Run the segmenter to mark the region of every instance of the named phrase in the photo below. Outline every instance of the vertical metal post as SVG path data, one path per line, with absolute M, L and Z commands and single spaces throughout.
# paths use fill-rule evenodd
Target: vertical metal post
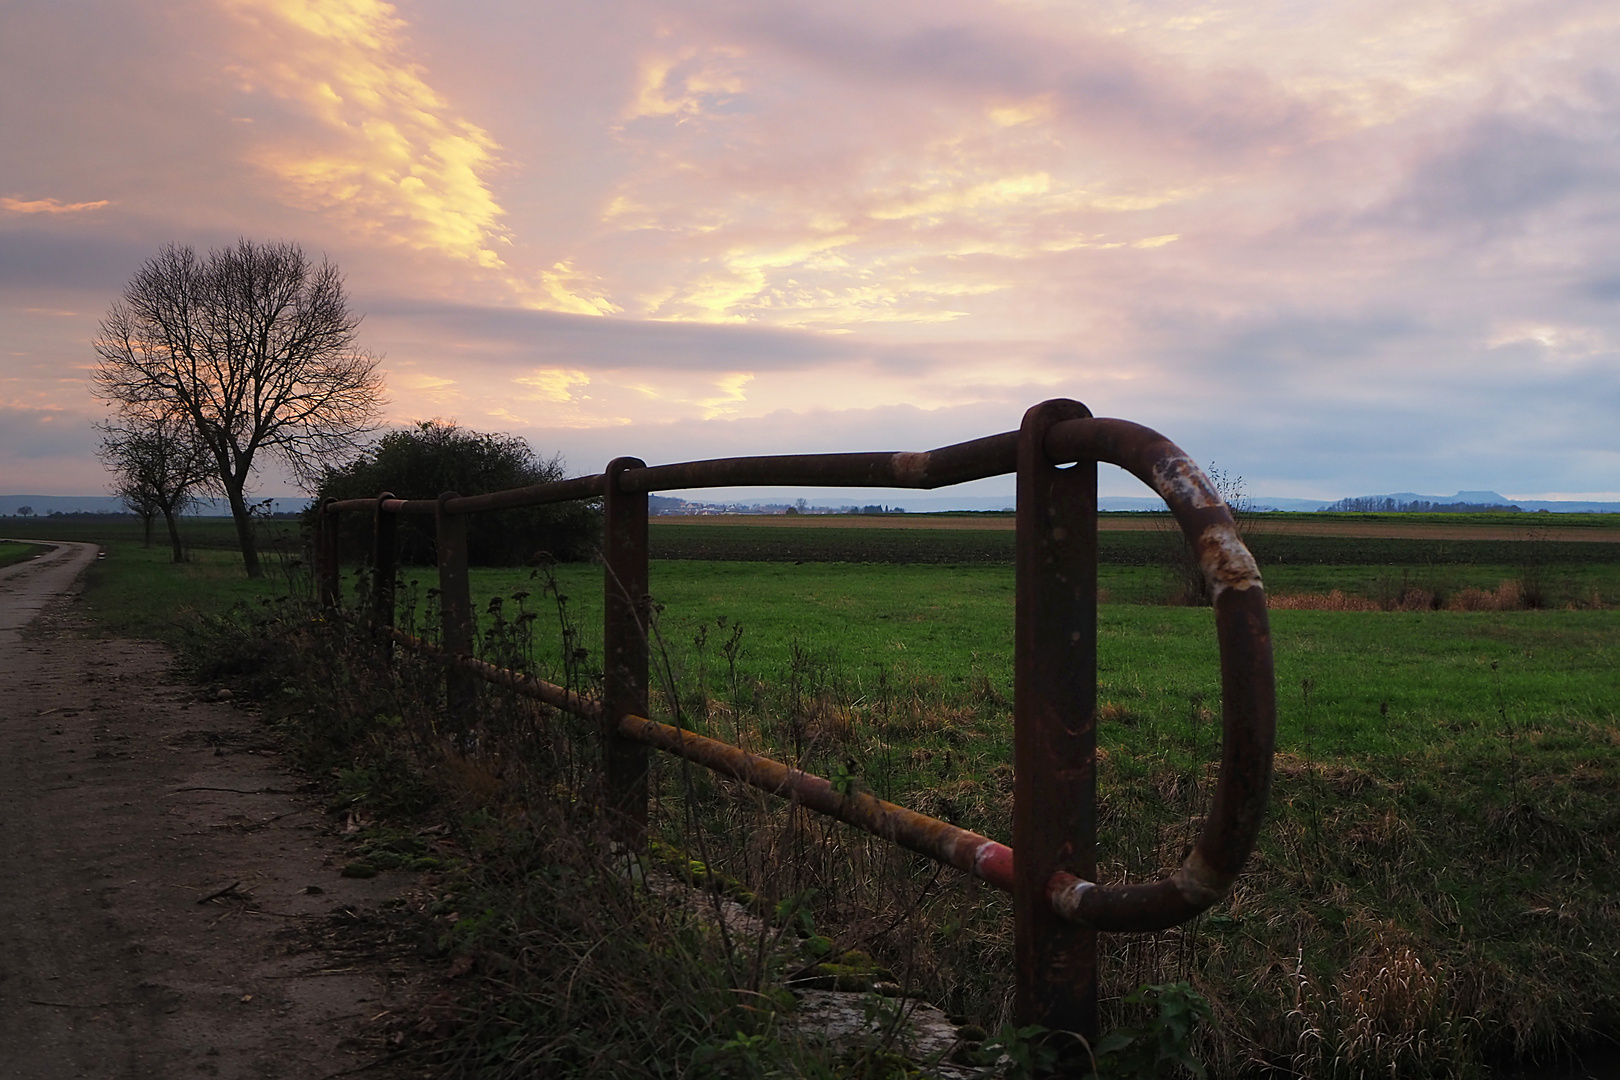
M 473 623 L 467 560 L 466 519 L 464 515 L 448 513 L 444 507 L 448 500 L 458 497 L 455 492 L 444 492 L 438 498 L 438 506 L 435 516 L 437 557 L 440 589 L 442 646 L 450 655 L 473 656 Z M 475 677 L 471 673 L 452 666 L 446 666 L 447 707 L 454 729 L 463 731 L 470 722 L 476 694 Z
M 373 620 L 380 636 L 386 640 L 387 631 L 395 625 L 397 560 L 397 515 L 383 511 L 383 502 L 395 498 L 390 491 L 379 494 L 375 511 L 372 562 L 373 580 L 372 584 Z
M 611 461 L 605 470 L 604 636 L 603 743 L 607 809 L 617 840 L 636 850 L 645 846 L 648 798 L 648 754 L 645 746 L 621 736 L 616 725 L 626 714 L 648 715 L 648 499 L 645 493 L 624 493 L 618 483 L 625 471 L 646 467 L 640 459 L 623 457 Z
M 337 500 L 330 498 L 323 502 L 317 513 L 315 535 L 315 570 L 318 602 L 324 607 L 336 607 L 340 601 L 339 521 L 337 513 L 328 511 L 325 506 Z
M 1058 469 L 1043 450 L 1045 432 L 1056 422 L 1091 416 L 1085 405 L 1061 399 L 1038 404 L 1025 414 L 1019 436 L 1017 463 L 1014 795 L 1016 1022 L 1096 1037 L 1096 931 L 1061 920 L 1047 899 L 1047 882 L 1061 869 L 1091 882 L 1095 872 L 1096 462 L 1088 461 Z

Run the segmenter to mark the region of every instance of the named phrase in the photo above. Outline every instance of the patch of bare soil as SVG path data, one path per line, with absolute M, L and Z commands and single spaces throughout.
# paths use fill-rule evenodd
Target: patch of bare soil
M 228 701 L 207 700 L 169 674 L 172 657 L 152 643 L 86 638 L 64 601 L 45 608 L 22 635 L 0 634 L 0 817 L 7 865 L 0 877 L 0 1078 L 294 1078 L 415 1076 L 395 1055 L 394 1046 L 422 1020 L 412 1003 L 426 997 L 432 978 L 422 957 L 427 933 L 400 897 L 415 875 L 393 870 L 368 879 L 343 878 L 342 824 L 328 817 L 312 791 L 282 765 L 275 743 L 255 715 Z

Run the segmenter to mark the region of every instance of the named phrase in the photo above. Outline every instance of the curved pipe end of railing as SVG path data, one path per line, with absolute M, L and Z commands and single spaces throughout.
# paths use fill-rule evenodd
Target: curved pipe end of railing
M 1199 560 L 1213 599 L 1221 664 L 1223 743 L 1218 785 L 1199 840 L 1180 868 L 1157 883 L 1100 884 L 1060 872 L 1048 883 L 1047 894 L 1053 909 L 1064 918 L 1103 931 L 1145 931 L 1163 929 L 1191 918 L 1226 896 L 1255 845 L 1269 799 L 1275 738 L 1275 676 L 1264 587 L 1255 561 L 1239 537 L 1230 510 L 1202 470 L 1174 443 L 1147 427 L 1118 419 L 1088 418 L 1059 422 L 1046 433 L 1045 450 L 1054 461 L 1096 460 L 1110 462 L 1136 475 L 1164 498 Z

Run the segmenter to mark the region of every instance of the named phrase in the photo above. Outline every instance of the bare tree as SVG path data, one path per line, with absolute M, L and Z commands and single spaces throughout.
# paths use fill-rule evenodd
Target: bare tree
M 262 575 L 246 493 L 261 452 L 281 461 L 307 490 L 315 486 L 324 465 L 350 452 L 377 423 L 383 389 L 376 358 L 355 346 L 360 317 L 350 313 L 340 273 L 326 260 L 314 266 L 295 243 L 256 244 L 243 239 L 200 260 L 189 246 L 168 245 L 140 269 L 103 321 L 94 346 L 101 359 L 95 376 L 97 394 L 123 409 L 176 411 L 188 418 L 233 514 L 247 574 Z
M 194 503 L 199 490 L 218 484 L 214 472 L 188 416 L 174 411 L 135 411 L 123 409 L 114 418 L 97 425 L 104 435 L 98 454 L 115 476 L 113 489 L 131 509 L 142 517 L 146 543 L 150 547 L 153 518 L 159 513 L 163 515 L 171 543 L 174 562 L 183 562 L 185 555 L 176 518 Z
M 140 517 L 143 527 L 143 547 L 151 547 L 153 524 L 159 511 L 151 490 L 143 485 L 136 479 L 120 475 L 115 477 L 112 486 L 112 491 L 130 511 Z M 103 446 L 97 455 L 104 457 L 107 447 Z M 175 561 L 182 561 L 177 557 Z

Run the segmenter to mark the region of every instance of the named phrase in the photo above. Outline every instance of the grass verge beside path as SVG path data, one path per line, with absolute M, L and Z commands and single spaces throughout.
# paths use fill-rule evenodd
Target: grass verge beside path
M 0 540 L 0 567 L 31 559 L 35 557 L 44 550 L 40 545 Z
M 106 555 L 88 568 L 82 607 L 96 622 L 100 634 L 154 639 L 178 645 L 188 632 L 195 632 L 198 617 L 219 616 L 238 604 L 258 605 L 288 594 L 288 582 L 273 556 L 266 558 L 266 577 L 253 581 L 245 576 L 240 555 L 233 551 L 194 550 L 188 563 L 174 564 L 167 546 L 143 547 L 138 541 L 114 540 L 104 543 Z
M 105 635 L 150 638 L 177 645 L 190 618 L 221 614 L 239 602 L 257 603 L 288 594 L 291 575 L 298 578 L 301 549 L 296 522 L 279 519 L 261 522 L 258 535 L 266 576 L 256 582 L 245 577 L 231 518 L 181 518 L 181 533 L 187 545 L 189 561 L 176 565 L 161 521 L 156 525 L 151 546 L 144 545 L 141 521 L 129 515 L 60 515 L 47 517 L 7 518 L 3 530 L 15 537 L 101 544 L 106 556 L 87 569 L 83 605 Z M 301 579 L 295 584 L 301 595 L 307 594 L 307 581 Z

